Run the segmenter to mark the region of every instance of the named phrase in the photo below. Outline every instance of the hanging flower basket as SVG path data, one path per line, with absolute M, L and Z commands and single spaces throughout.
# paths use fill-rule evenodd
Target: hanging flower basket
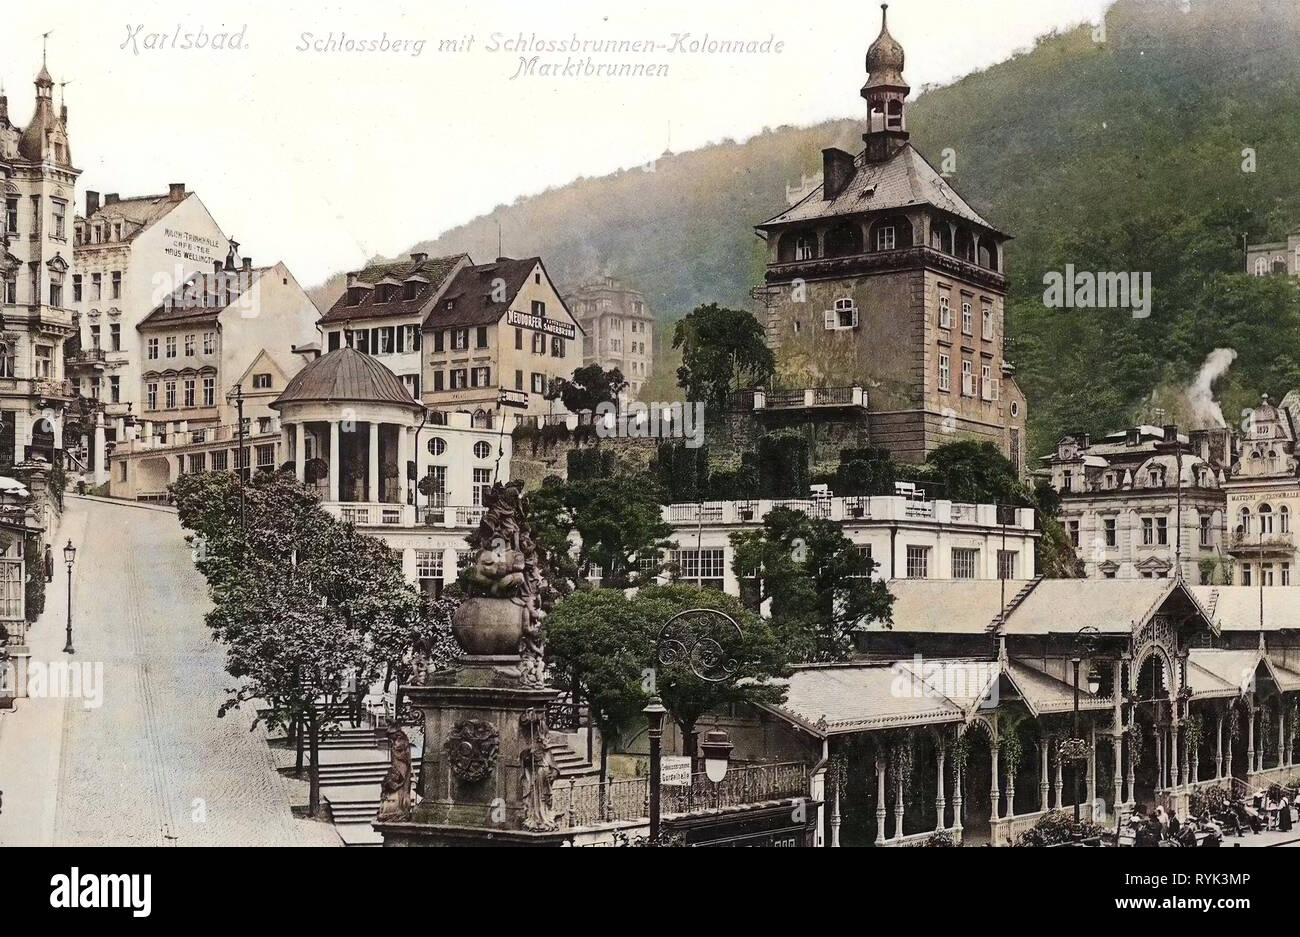
M 1068 738 L 1061 741 L 1058 748 L 1059 757 L 1063 761 L 1078 761 L 1087 759 L 1091 751 L 1091 747 L 1086 740 L 1079 738 Z

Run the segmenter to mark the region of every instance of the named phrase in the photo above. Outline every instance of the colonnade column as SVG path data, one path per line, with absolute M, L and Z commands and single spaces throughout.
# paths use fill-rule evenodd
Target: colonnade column
M 1045 737 L 1038 740 L 1040 759 L 1039 775 L 1040 779 L 1039 790 L 1039 811 L 1045 811 L 1049 808 L 1048 799 L 1049 783 L 1048 779 L 1049 769 L 1048 749 L 1049 739 Z
M 340 500 L 341 445 L 340 440 L 340 426 L 338 420 L 331 420 L 329 424 L 330 442 L 329 465 L 329 500 L 335 502 Z
M 936 811 L 937 817 L 936 830 L 943 831 L 946 809 L 945 784 L 945 776 L 946 744 L 941 737 L 937 742 L 936 750 L 937 754 L 937 782 Z
M 1091 805 L 1095 804 L 1097 796 L 1096 775 L 1096 730 L 1095 723 L 1090 726 L 1090 741 L 1087 772 L 1088 770 L 1086 789 L 1090 813 L 1092 809 Z
M 1222 711 L 1217 714 L 1216 721 L 1215 780 L 1220 780 L 1224 777 L 1223 762 L 1223 733 L 1224 715 Z
M 369 430 L 368 461 L 367 482 L 367 502 L 376 503 L 381 501 L 379 488 L 380 484 L 379 471 L 379 433 L 380 423 L 373 421 L 369 421 Z
M 305 483 L 305 424 L 299 420 L 294 426 L 294 459 L 295 473 L 297 480 L 300 484 Z
M 995 821 L 1001 818 L 1000 809 L 999 768 L 999 749 L 997 744 L 994 740 L 990 745 L 991 763 L 990 793 L 991 813 L 991 819 Z
M 877 830 L 875 842 L 882 845 L 885 841 L 886 798 L 886 782 L 885 763 L 879 753 L 876 758 L 877 792 L 877 806 L 876 810 Z

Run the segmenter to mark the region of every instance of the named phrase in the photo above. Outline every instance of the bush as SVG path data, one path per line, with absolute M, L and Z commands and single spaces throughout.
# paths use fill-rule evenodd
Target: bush
M 1227 792 L 1222 786 L 1216 785 L 1195 791 L 1189 795 L 1188 808 L 1191 816 L 1200 816 L 1206 813 L 1215 815 L 1223 811 L 1230 798 Z
M 932 848 L 941 848 L 956 847 L 956 844 L 950 832 L 946 831 L 936 831 L 920 844 L 921 847 Z
M 1017 846 L 1039 847 L 1056 845 L 1100 836 L 1106 832 L 1102 827 L 1086 819 L 1075 821 L 1072 814 L 1064 811 L 1055 810 L 1048 813 L 1038 820 L 1032 828 L 1024 832 L 1016 843 Z

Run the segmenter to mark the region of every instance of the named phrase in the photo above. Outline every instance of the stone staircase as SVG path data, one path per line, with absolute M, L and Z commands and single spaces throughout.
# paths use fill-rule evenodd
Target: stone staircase
M 382 734 L 346 729 L 339 740 L 350 739 L 360 755 L 363 749 L 369 760 L 322 763 L 319 769 L 322 799 L 328 806 L 336 830 L 346 846 L 382 846 L 382 837 L 370 827 L 379 809 L 381 782 L 389 767 L 388 758 L 376 758 L 376 749 L 383 750 L 386 746 Z M 563 781 L 596 775 L 599 769 L 574 750 L 570 743 L 574 737 L 552 732 L 548 748 Z M 413 762 L 413 787 L 419 783 L 422 765 L 418 759 Z M 332 745 L 335 749 L 349 747 L 345 745 Z

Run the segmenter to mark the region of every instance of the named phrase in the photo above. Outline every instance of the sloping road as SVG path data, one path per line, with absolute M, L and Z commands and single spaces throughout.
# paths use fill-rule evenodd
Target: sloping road
M 102 705 L 87 707 L 85 699 L 21 699 L 13 711 L 0 716 L 0 790 L 4 791 L 0 844 L 113 845 L 339 845 L 331 826 L 291 817 L 292 783 L 277 774 L 262 731 L 249 732 L 252 713 L 215 714 L 233 680 L 223 671 L 224 650 L 211 640 L 202 618 L 210 603 L 173 511 L 69 497 L 57 543 L 71 539 L 78 548 L 73 584 L 75 662 L 102 666 Z M 67 575 L 61 563 L 48 590 L 46 612 L 32 628 L 33 661 L 62 660 Z

